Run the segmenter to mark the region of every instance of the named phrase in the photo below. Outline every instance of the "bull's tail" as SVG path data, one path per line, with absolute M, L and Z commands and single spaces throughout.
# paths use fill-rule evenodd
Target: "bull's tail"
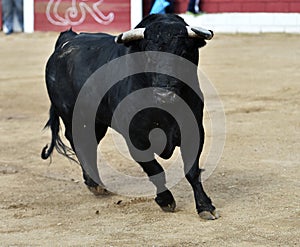
M 60 127 L 60 123 L 58 114 L 55 111 L 54 107 L 51 105 L 49 113 L 49 119 L 44 128 L 50 128 L 52 133 L 52 137 L 50 146 L 47 145 L 42 149 L 41 156 L 42 159 L 46 159 L 49 158 L 55 147 L 57 151 L 57 152 L 76 162 L 78 162 L 71 156 L 75 156 L 73 150 L 64 144 L 59 135 Z
M 47 159 L 52 153 L 55 146 L 56 146 L 57 140 L 59 138 L 59 130 L 60 126 L 59 121 L 59 117 L 56 113 L 53 106 L 51 105 L 49 113 L 49 119 L 44 128 L 46 128 L 51 127 L 52 137 L 51 143 L 49 148 L 48 149 L 48 144 L 44 147 L 41 154 L 41 158 L 43 159 Z

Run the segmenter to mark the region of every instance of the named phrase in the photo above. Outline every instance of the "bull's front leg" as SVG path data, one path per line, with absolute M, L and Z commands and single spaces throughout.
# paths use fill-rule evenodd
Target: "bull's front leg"
M 186 177 L 188 181 L 191 185 L 193 189 L 196 207 L 198 213 L 201 218 L 208 220 L 213 220 L 219 218 L 219 216 L 215 208 L 212 203 L 211 199 L 208 197 L 203 188 L 203 186 L 201 180 L 201 170 L 198 165 L 198 162 L 195 162 L 195 163 L 190 170 L 186 173 Z
M 219 215 L 213 205 L 211 200 L 204 191 L 203 186 L 201 180 L 201 170 L 199 166 L 199 160 L 202 150 L 204 142 L 204 131 L 201 124 L 199 128 L 201 138 L 197 155 L 193 157 L 193 154 L 190 153 L 191 147 L 184 147 L 186 148 L 181 147 L 182 158 L 184 163 L 185 175 L 186 178 L 191 185 L 193 190 L 197 213 L 203 219 L 209 220 L 213 220 L 219 218 Z
M 156 203 L 160 206 L 163 211 L 169 212 L 173 212 L 175 211 L 176 203 L 172 194 L 167 188 L 166 186 L 166 182 L 165 173 L 163 169 L 159 163 L 154 159 L 154 160 L 147 162 L 138 162 L 141 166 L 148 176 L 150 181 L 156 186 L 157 191 L 157 195 L 155 199 Z

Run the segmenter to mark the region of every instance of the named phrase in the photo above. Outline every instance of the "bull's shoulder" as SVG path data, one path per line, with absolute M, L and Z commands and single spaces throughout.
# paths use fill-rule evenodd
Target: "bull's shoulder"
M 103 32 L 96 33 L 92 33 L 82 32 L 80 33 L 79 33 L 77 38 L 93 39 L 100 39 L 104 38 L 113 37 L 113 36 L 107 33 L 101 33 Z
M 80 33 L 72 40 L 71 44 L 75 45 L 73 46 L 78 46 L 82 47 L 86 46 L 91 47 L 111 47 L 111 48 L 116 45 L 114 41 L 114 38 L 115 36 L 105 33 Z
M 117 52 L 117 50 L 121 49 L 119 44 L 116 44 L 114 40 L 115 36 L 105 33 L 80 33 L 69 39 L 65 39 L 60 41 L 58 46 L 56 48 L 54 53 L 60 58 L 67 56 L 65 55 L 72 56 L 82 56 L 87 59 L 89 56 L 94 57 L 96 52 L 98 55 L 100 51 L 102 56 L 106 53 L 112 54 Z
M 71 29 L 64 32 L 60 33 L 55 45 L 55 50 L 61 50 L 67 43 L 69 46 L 73 46 L 73 48 L 83 46 L 86 44 L 92 45 L 100 45 L 105 43 L 107 44 L 111 43 L 112 44 L 114 40 L 114 36 L 111 35 L 106 33 L 87 33 L 81 32 L 83 33 L 77 33 L 73 31 Z

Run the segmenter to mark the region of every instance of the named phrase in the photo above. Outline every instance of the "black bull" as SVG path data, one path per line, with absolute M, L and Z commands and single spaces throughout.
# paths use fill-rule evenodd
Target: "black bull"
M 127 77 L 114 85 L 103 97 L 97 111 L 94 124 L 96 139 L 98 144 L 105 135 L 108 127 L 115 127 L 111 124 L 114 111 L 120 102 L 132 93 L 144 89 L 151 88 L 153 99 L 152 106 L 137 112 L 129 124 L 129 133 L 123 133 L 122 128 L 114 128 L 124 136 L 127 143 L 131 143 L 138 150 L 148 150 L 146 160 L 141 160 L 129 146 L 130 155 L 138 162 L 157 188 L 156 203 L 165 211 L 174 211 L 176 205 L 173 196 L 166 186 L 165 171 L 155 159 L 154 154 L 166 159 L 170 158 L 176 146 L 180 146 L 185 168 L 185 176 L 193 188 L 197 212 L 204 219 L 217 219 L 218 215 L 210 199 L 204 191 L 200 177 L 199 159 L 202 151 L 204 140 L 204 131 L 202 122 L 204 105 L 198 80 L 192 85 L 193 89 L 180 80 L 166 74 L 156 73 L 141 73 Z M 81 89 L 91 75 L 102 66 L 115 59 L 125 55 L 140 52 L 155 51 L 180 56 L 197 66 L 199 57 L 199 48 L 204 46 L 207 40 L 213 38 L 213 33 L 207 29 L 189 27 L 180 16 L 168 15 L 151 15 L 143 19 L 134 30 L 123 33 L 116 37 L 108 34 L 100 33 L 93 34 L 83 33 L 77 34 L 71 30 L 61 33 L 55 45 L 55 50 L 47 62 L 46 71 L 46 81 L 48 93 L 51 101 L 50 117 L 45 127 L 51 127 L 52 135 L 51 145 L 44 148 L 41 157 L 46 160 L 51 154 L 54 148 L 59 152 L 71 158 L 71 151 L 78 152 L 78 148 L 74 143 L 72 128 L 73 113 L 76 101 Z M 197 123 L 199 137 L 196 155 L 190 160 L 182 149 L 181 126 L 171 114 L 164 110 L 160 106 L 171 106 L 173 110 L 182 111 L 178 103 L 178 98 L 183 99 L 193 113 Z M 96 194 L 107 192 L 100 178 L 94 179 L 79 158 L 82 167 L 84 180 L 89 189 Z M 161 142 L 160 135 L 154 135 L 151 140 L 149 133 L 156 128 L 161 129 L 165 134 L 164 148 L 158 152 L 157 147 Z M 65 127 L 65 136 L 70 143 L 72 150 L 64 145 L 59 136 L 60 125 L 59 121 L 60 117 Z M 144 100 L 140 97 L 137 101 L 133 99 L 130 109 L 139 105 Z M 166 71 L 172 69 L 172 61 L 165 61 Z M 195 136 L 193 130 L 189 130 L 188 139 L 192 140 Z M 126 69 L 127 63 L 120 68 L 111 68 L 111 70 Z M 157 61 L 153 61 L 149 58 L 148 62 L 154 64 L 161 64 Z M 197 75 L 197 69 L 188 72 Z M 89 143 L 81 143 L 85 147 Z M 123 118 L 128 114 L 124 111 Z M 187 150 L 193 147 L 186 146 Z

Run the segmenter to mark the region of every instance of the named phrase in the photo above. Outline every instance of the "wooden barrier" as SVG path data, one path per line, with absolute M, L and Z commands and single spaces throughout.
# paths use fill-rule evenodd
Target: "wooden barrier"
M 87 1 L 81 0 L 34 0 L 34 31 L 62 31 L 71 27 L 76 31 L 103 32 L 119 32 L 130 29 L 130 0 L 91 0 Z

